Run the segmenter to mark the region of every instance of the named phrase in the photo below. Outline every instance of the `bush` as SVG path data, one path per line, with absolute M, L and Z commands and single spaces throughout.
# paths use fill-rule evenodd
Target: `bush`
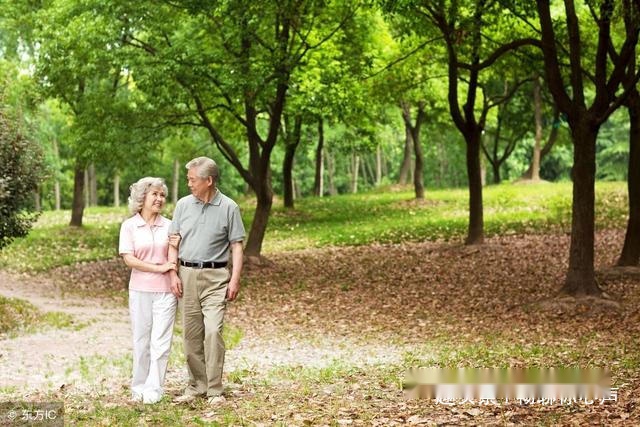
M 11 122 L 4 112 L 0 111 L 0 250 L 7 245 L 16 237 L 21 237 L 27 234 L 32 224 L 37 218 L 37 213 L 32 212 L 33 194 L 43 174 L 42 153 L 37 145 L 23 136 L 16 126 Z

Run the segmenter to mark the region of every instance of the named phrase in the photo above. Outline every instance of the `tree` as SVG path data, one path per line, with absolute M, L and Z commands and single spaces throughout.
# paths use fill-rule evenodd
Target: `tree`
M 129 90 L 130 74 L 122 69 L 117 47 L 122 40 L 112 35 L 119 29 L 103 19 L 97 19 L 99 9 L 88 3 L 75 3 L 62 0 L 54 0 L 40 10 L 31 14 L 35 43 L 38 47 L 34 59 L 37 78 L 45 95 L 58 99 L 68 107 L 72 117 L 67 135 L 74 162 L 74 185 L 70 226 L 82 226 L 84 209 L 85 171 L 92 161 L 110 159 L 116 164 L 123 162 L 127 156 L 135 156 L 145 151 L 147 145 L 130 143 L 138 139 L 139 123 L 146 123 L 145 119 L 140 117 L 131 106 L 145 106 L 143 99 L 132 99 L 133 95 Z
M 37 145 L 25 137 L 16 124 L 14 120 L 10 120 L 4 111 L 0 111 L 0 249 L 9 244 L 15 237 L 25 237 L 38 215 L 30 211 L 33 207 L 33 193 L 43 177 L 43 164 L 42 153 Z
M 151 1 L 110 3 L 111 17 L 120 21 L 129 60 L 139 88 L 165 110 L 155 118 L 177 126 L 186 125 L 204 127 L 221 154 L 239 173 L 256 195 L 257 203 L 254 217 L 244 251 L 248 257 L 259 257 L 272 205 L 271 155 L 279 137 L 281 123 L 293 72 L 300 66 L 309 52 L 320 47 L 337 33 L 352 16 L 357 5 L 349 2 L 291 1 L 278 2 L 234 0 L 229 2 L 205 3 L 178 1 L 159 5 Z M 242 130 L 245 144 L 239 144 L 238 128 Z M 317 28 L 327 29 L 318 33 Z
M 629 117 L 629 152 L 627 184 L 628 182 L 629 216 L 622 250 L 617 262 L 617 266 L 637 266 L 640 261 L 640 92 L 637 87 L 637 77 L 633 74 L 636 67 L 636 61 L 635 54 L 630 60 L 629 66 L 625 75 L 625 84 L 629 89 L 627 98 L 623 102 Z M 633 15 L 631 8 L 627 6 L 624 10 L 624 23 L 627 33 L 634 31 L 634 26 L 637 26 L 637 15 Z M 610 49 L 609 53 L 614 61 L 619 58 L 616 50 Z
M 573 0 L 564 0 L 564 23 L 552 17 L 550 0 L 536 0 L 541 32 L 541 45 L 549 88 L 560 111 L 566 115 L 571 131 L 574 149 L 572 223 L 569 263 L 568 271 L 561 291 L 571 295 L 600 295 L 601 291 L 595 279 L 594 263 L 595 199 L 596 140 L 600 126 L 624 101 L 637 82 L 639 75 L 633 67 L 640 23 L 640 6 L 637 1 L 625 0 L 619 5 L 622 13 L 616 14 L 616 1 L 602 0 L 597 11 L 592 3 L 587 3 L 588 10 L 577 10 Z M 618 45 L 611 46 L 611 32 L 613 20 L 623 15 L 631 18 Z M 584 22 L 591 18 L 595 25 L 595 46 L 590 46 L 582 35 L 587 32 L 587 26 Z M 561 64 L 567 55 L 569 61 L 568 74 L 565 78 Z M 565 40 L 569 50 L 565 53 L 559 45 L 557 40 Z M 609 50 L 616 52 L 609 61 Z M 563 23 L 566 33 L 559 33 Z M 624 79 L 631 72 L 633 79 Z
M 481 168 L 480 161 L 481 136 L 484 129 L 488 110 L 484 108 L 478 112 L 476 106 L 481 73 L 486 71 L 497 61 L 510 51 L 538 42 L 531 38 L 513 38 L 517 28 L 512 16 L 502 12 L 502 7 L 499 3 L 485 0 L 471 1 L 448 1 L 410 0 L 405 2 L 391 2 L 391 10 L 398 12 L 412 21 L 418 15 L 436 30 L 444 41 L 446 52 L 449 110 L 454 123 L 464 138 L 466 145 L 466 161 L 469 191 L 469 223 L 466 244 L 483 243 L 484 233 Z M 494 28 L 506 28 L 511 26 L 511 30 L 508 34 L 504 31 L 490 31 Z M 464 105 L 460 105 L 460 97 L 464 98 Z

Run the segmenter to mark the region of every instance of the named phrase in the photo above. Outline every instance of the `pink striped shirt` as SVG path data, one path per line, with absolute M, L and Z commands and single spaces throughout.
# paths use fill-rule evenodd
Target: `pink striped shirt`
M 121 223 L 119 244 L 119 255 L 131 254 L 138 259 L 145 262 L 155 264 L 165 264 L 168 260 L 168 233 L 171 220 L 158 215 L 153 225 L 149 226 L 139 213 Z M 132 268 L 128 289 L 139 291 L 154 292 L 171 292 L 170 273 L 145 272 Z

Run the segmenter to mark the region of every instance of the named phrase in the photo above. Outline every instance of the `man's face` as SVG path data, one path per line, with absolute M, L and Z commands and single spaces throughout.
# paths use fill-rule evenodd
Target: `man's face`
M 197 168 L 192 168 L 188 170 L 187 179 L 188 177 L 188 186 L 192 194 L 197 198 L 204 201 L 209 201 L 204 199 L 207 195 L 207 194 L 213 183 L 212 177 L 203 178 L 199 177 L 197 172 Z

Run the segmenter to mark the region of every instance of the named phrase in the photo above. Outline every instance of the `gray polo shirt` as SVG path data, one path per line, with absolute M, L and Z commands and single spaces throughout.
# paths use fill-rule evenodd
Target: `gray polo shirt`
M 184 261 L 191 262 L 225 262 L 229 260 L 229 253 L 230 243 L 244 241 L 245 231 L 238 205 L 232 199 L 222 194 L 219 189 L 211 202 L 204 203 L 192 195 L 184 197 L 177 202 L 169 231 L 170 234 L 178 233 L 182 236 L 179 248 L 179 258 Z

